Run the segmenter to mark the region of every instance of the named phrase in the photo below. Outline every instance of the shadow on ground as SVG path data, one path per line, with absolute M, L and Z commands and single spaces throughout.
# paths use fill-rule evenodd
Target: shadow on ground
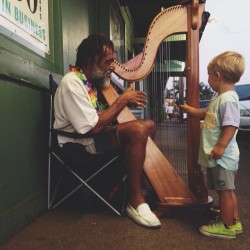
M 249 185 L 250 173 L 249 165 L 250 159 L 250 138 L 249 133 L 240 133 L 238 139 L 241 155 L 240 166 L 236 180 L 236 192 L 239 199 L 241 219 L 244 227 L 244 233 L 240 235 L 234 240 L 226 240 L 211 238 L 201 235 L 198 231 L 198 227 L 214 218 L 214 214 L 207 207 L 177 208 L 171 208 L 161 219 L 162 225 L 161 229 L 155 230 L 145 228 L 136 225 L 129 219 L 125 216 L 120 217 L 115 215 L 108 210 L 94 213 L 84 213 L 77 210 L 61 207 L 45 213 L 39 217 L 32 223 L 14 236 L 0 247 L 1 250 L 18 250 L 22 249 L 29 250 L 54 250 L 63 249 L 67 250 L 86 249 L 90 250 L 125 249 L 135 250 L 160 249 L 175 249 L 179 250 L 200 249 L 241 249 L 245 250 L 250 249 L 250 215 L 249 211 L 250 207 L 250 183 Z M 216 193 L 209 194 L 214 196 L 216 204 Z

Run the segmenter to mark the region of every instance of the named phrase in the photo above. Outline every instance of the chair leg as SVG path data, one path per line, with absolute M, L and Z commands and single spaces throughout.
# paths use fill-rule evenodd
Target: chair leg
M 116 209 L 107 201 L 98 193 L 88 185 L 85 181 L 72 171 L 70 170 L 71 173 L 80 181 L 81 181 L 84 186 L 85 186 L 93 193 L 103 202 L 112 210 L 118 215 L 121 216 L 121 213 Z
M 56 185 L 54 189 L 52 196 L 51 193 L 51 187 L 50 183 L 51 181 L 51 177 L 47 178 L 49 179 L 49 184 L 48 182 L 49 187 L 48 192 L 48 209 L 53 208 L 56 206 L 51 207 L 53 206 L 52 205 L 58 190 L 62 179 L 64 174 L 62 171 L 56 183 Z
M 70 192 L 68 193 L 54 205 L 53 203 L 55 200 L 56 195 L 64 175 L 64 171 L 62 171 L 56 183 L 56 185 L 54 189 L 53 194 L 51 194 L 51 162 L 52 156 L 59 161 L 59 163 L 63 164 L 64 166 L 64 163 L 57 155 L 52 152 L 49 155 L 48 177 L 48 209 L 53 209 L 57 207 L 58 206 L 69 197 L 84 185 L 86 187 L 97 197 L 113 211 L 118 215 L 121 216 L 124 210 L 125 203 L 126 199 L 127 198 L 123 196 L 122 207 L 120 212 L 105 199 L 90 186 L 86 183 L 89 181 L 108 166 L 120 156 L 116 156 L 107 163 L 95 173 L 85 180 L 84 180 L 80 177 L 73 171 L 70 168 L 66 169 L 80 181 L 80 184 Z M 122 185 L 123 185 L 126 179 L 126 175 L 122 180 Z
M 57 207 L 59 205 L 69 197 L 83 186 L 82 182 L 80 185 L 79 185 L 65 196 L 63 197 L 65 198 L 63 198 L 54 205 L 51 207 L 53 209 Z
M 50 209 L 50 199 L 51 185 L 50 186 L 51 182 L 51 153 L 49 153 L 48 162 L 48 179 L 47 194 L 47 209 Z
M 116 156 L 113 158 L 108 162 L 101 168 L 96 172 L 85 180 L 85 182 L 88 182 L 89 181 L 102 171 L 109 165 L 116 160 L 119 156 Z
M 121 211 L 123 214 L 126 206 L 127 200 L 127 187 L 126 183 L 127 175 L 125 175 L 123 179 L 124 191 L 123 190 L 122 204 Z

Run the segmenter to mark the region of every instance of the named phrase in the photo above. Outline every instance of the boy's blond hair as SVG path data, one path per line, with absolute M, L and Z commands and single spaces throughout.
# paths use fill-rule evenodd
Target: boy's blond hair
M 239 81 L 244 72 L 245 68 L 245 61 L 242 55 L 236 52 L 231 51 L 227 51 L 218 55 L 212 59 L 209 63 L 207 67 L 208 71 L 215 73 L 215 72 L 219 72 L 222 76 L 225 81 L 236 83 Z

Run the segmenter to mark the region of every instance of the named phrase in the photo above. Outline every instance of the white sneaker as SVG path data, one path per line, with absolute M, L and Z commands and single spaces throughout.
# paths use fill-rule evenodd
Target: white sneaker
M 155 214 L 150 210 L 150 208 L 147 203 L 144 203 L 140 205 L 135 209 L 129 204 L 127 205 L 126 210 L 127 215 L 135 222 L 138 224 L 146 227 L 157 228 L 161 226 L 161 224 L 159 220 Z

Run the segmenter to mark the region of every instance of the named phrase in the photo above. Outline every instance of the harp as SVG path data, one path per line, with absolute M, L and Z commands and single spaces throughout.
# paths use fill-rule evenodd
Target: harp
M 121 78 L 133 82 L 144 78 L 151 72 L 159 45 L 164 39 L 173 34 L 180 33 L 187 33 L 187 60 L 186 65 L 187 80 L 190 84 L 187 90 L 188 101 L 189 105 L 198 106 L 199 96 L 194 97 L 193 93 L 199 93 L 199 82 L 198 71 L 199 63 L 198 59 L 199 49 L 198 45 L 199 41 L 199 28 L 201 24 L 202 14 L 206 4 L 199 4 L 198 0 L 193 0 L 191 4 L 174 6 L 164 10 L 157 15 L 152 22 L 149 28 L 143 52 L 124 64 L 115 61 L 116 66 L 115 73 Z M 188 161 L 188 186 L 177 173 L 170 163 L 149 137 L 146 150 L 146 157 L 144 165 L 144 170 L 159 200 L 159 206 L 177 206 L 203 204 L 209 204 L 211 201 L 204 183 L 203 175 L 200 168 L 197 164 L 199 139 L 199 121 L 191 118 L 188 121 Z M 118 97 L 117 92 L 113 89 L 112 84 L 102 90 L 104 97 L 110 106 Z M 120 123 L 136 119 L 126 106 L 116 119 Z M 192 95 L 192 98 L 188 98 Z

